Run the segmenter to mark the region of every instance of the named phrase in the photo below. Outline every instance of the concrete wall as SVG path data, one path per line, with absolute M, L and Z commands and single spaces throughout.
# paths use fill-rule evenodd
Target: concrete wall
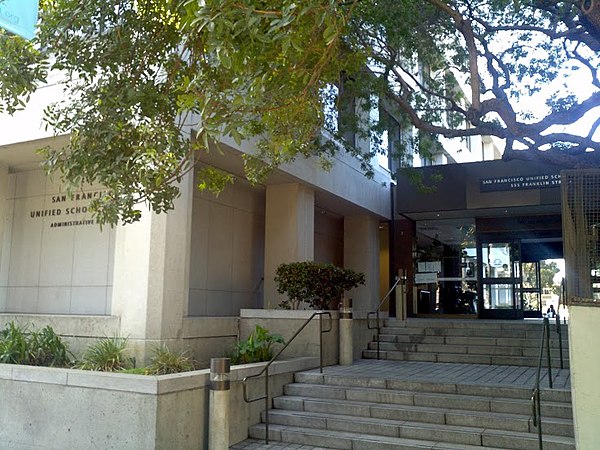
M 318 207 L 315 212 L 314 221 L 315 221 L 314 230 L 314 262 L 330 263 L 339 266 L 343 266 L 344 244 L 344 240 L 343 236 L 344 230 L 343 218 L 339 218 L 332 214 Z
M 91 219 L 91 215 L 86 212 L 90 202 L 89 196 L 101 195 L 101 188 L 91 188 L 83 193 L 77 191 L 71 199 L 60 186 L 47 178 L 43 171 L 35 170 L 6 175 L 2 182 L 8 183 L 2 209 L 3 233 L 0 267 L 0 312 L 23 313 L 109 315 L 112 285 L 114 244 L 114 230 L 107 227 L 102 231 Z
M 276 333 L 282 335 L 287 343 L 297 330 L 301 328 L 306 321 L 315 311 L 311 310 L 242 310 L 240 314 L 240 339 L 247 339 L 257 325 L 264 327 L 271 333 Z M 282 354 L 281 358 L 291 358 L 305 356 L 319 357 L 319 345 L 320 341 L 319 324 L 320 317 L 316 316 L 305 328 Z M 331 311 L 331 331 L 323 334 L 323 361 L 325 366 L 339 364 L 339 311 Z M 353 351 L 355 360 L 361 358 L 362 350 L 366 349 L 368 344 L 373 338 L 373 331 L 367 328 L 366 312 L 358 311 L 354 313 L 353 330 Z M 323 316 L 323 328 L 328 329 L 330 322 L 328 316 Z M 276 352 L 282 347 L 278 345 L 274 348 Z
M 572 395 L 576 445 L 579 450 L 597 448 L 600 441 L 600 387 L 598 379 L 600 372 L 600 361 L 597 344 L 600 340 L 600 330 L 598 326 L 600 322 L 600 307 L 594 306 L 584 306 L 570 305 L 569 310 L 569 347 Z
M 108 336 L 115 336 L 119 334 L 120 319 L 115 316 L 93 316 L 26 314 L 16 314 L 0 313 L 0 329 L 2 329 L 10 322 L 14 322 L 22 326 L 34 329 L 40 329 L 46 326 L 51 326 L 56 333 L 64 338 L 65 342 L 69 344 L 69 348 L 75 355 L 79 355 L 87 346 L 93 343 L 98 339 Z
M 161 376 L 146 376 L 0 364 L 0 447 L 16 450 L 47 449 L 81 449 L 94 448 L 128 450 L 169 449 L 208 449 L 207 437 L 209 384 L 209 370 Z M 260 402 L 247 404 L 243 401 L 242 378 L 260 372 L 263 363 L 232 367 L 230 445 L 246 439 L 249 426 L 259 422 L 259 417 L 264 404 Z M 293 380 L 293 372 L 315 367 L 316 358 L 303 358 L 298 360 L 275 363 L 270 371 L 272 395 L 281 395 L 283 386 Z M 255 391 L 265 384 L 259 377 L 249 386 Z
M 189 317 L 184 319 L 183 328 L 183 342 L 182 347 L 192 355 L 200 367 L 209 367 L 210 359 L 216 357 L 225 357 L 233 348 L 238 338 L 239 330 L 238 326 L 239 322 L 239 317 Z
M 188 316 L 237 316 L 240 309 L 262 307 L 262 283 L 264 260 L 264 226 L 265 196 L 263 187 L 252 187 L 242 180 L 236 180 L 234 184 L 229 186 L 217 197 L 209 193 L 202 193 L 196 189 L 194 193 L 191 242 L 190 282 Z

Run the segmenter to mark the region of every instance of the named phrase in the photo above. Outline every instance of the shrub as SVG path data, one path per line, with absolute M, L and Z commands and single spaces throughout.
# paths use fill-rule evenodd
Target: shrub
M 70 364 L 69 352 L 66 346 L 50 326 L 46 326 L 41 330 L 37 332 L 31 332 L 30 337 L 30 360 L 32 365 L 56 367 L 64 367 Z
M 173 352 L 164 344 L 163 344 L 153 349 L 153 354 L 150 361 L 150 365 L 146 369 L 145 373 L 149 375 L 159 375 L 170 374 L 194 370 L 194 364 L 191 358 L 184 352 Z
M 275 280 L 278 292 L 287 295 L 287 299 L 281 302 L 280 306 L 287 309 L 298 309 L 302 301 L 306 302 L 309 307 L 316 309 L 337 309 L 344 292 L 366 283 L 364 274 L 348 269 L 341 268 L 331 264 L 325 264 L 307 261 L 282 264 L 277 268 Z
M 11 322 L 4 329 L 0 331 L 0 363 L 44 366 L 65 367 L 69 365 L 70 361 L 68 347 L 49 325 L 38 331 L 28 331 L 27 328 Z
M 277 343 L 284 344 L 284 340 L 282 336 L 278 334 L 271 334 L 264 328 L 257 324 L 255 328 L 246 341 L 238 341 L 233 351 L 229 356 L 232 364 L 243 364 L 257 362 L 269 361 L 273 356 L 273 351 L 272 346 Z
M 133 359 L 127 355 L 127 338 L 113 337 L 111 338 L 104 338 L 89 346 L 82 355 L 80 362 L 76 364 L 76 368 L 87 370 L 106 371 L 110 372 L 128 369 L 134 366 Z
M 0 362 L 8 364 L 26 364 L 29 360 L 29 351 L 28 342 L 25 329 L 11 321 L 0 333 Z

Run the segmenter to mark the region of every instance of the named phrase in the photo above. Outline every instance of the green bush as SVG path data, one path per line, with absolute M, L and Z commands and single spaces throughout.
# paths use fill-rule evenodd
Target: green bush
M 27 336 L 24 328 L 15 324 L 14 322 L 10 322 L 6 327 L 6 328 L 0 331 L 0 362 L 8 364 L 27 364 L 29 360 L 29 349 Z
M 128 340 L 126 338 L 116 337 L 109 338 L 108 337 L 99 340 L 88 347 L 82 355 L 81 359 L 74 367 L 85 370 L 106 371 L 113 372 L 132 368 L 134 365 L 134 360 L 127 355 L 127 344 Z
M 278 292 L 287 295 L 287 299 L 281 302 L 280 306 L 287 309 L 298 309 L 302 302 L 306 302 L 309 307 L 316 309 L 337 309 L 344 293 L 346 291 L 365 284 L 365 278 L 364 274 L 348 269 L 341 268 L 331 264 L 326 264 L 307 261 L 282 264 L 277 268 L 275 279 Z
M 31 332 L 29 337 L 30 341 L 30 356 L 31 364 L 39 366 L 64 367 L 70 364 L 69 352 L 66 346 L 50 326 L 46 326 L 42 330 L 35 332 Z
M 164 344 L 153 349 L 153 354 L 150 361 L 150 365 L 146 369 L 145 373 L 149 375 L 159 375 L 170 374 L 194 370 L 194 364 L 192 359 L 184 352 L 173 352 Z
M 0 363 L 33 365 L 40 366 L 65 367 L 69 365 L 70 361 L 70 353 L 67 346 L 49 325 L 40 330 L 35 330 L 29 331 L 24 327 L 11 322 L 2 330 L 0 330 Z
M 246 341 L 238 341 L 233 351 L 229 356 L 232 364 L 241 364 L 268 361 L 273 357 L 273 351 L 272 346 L 277 343 L 284 344 L 284 340 L 282 336 L 278 334 L 271 334 L 264 328 L 257 324 L 255 328 Z

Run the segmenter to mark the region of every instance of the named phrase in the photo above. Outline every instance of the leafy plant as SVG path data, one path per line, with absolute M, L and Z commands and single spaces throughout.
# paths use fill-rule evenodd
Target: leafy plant
M 153 350 L 153 355 L 151 358 L 149 367 L 146 368 L 145 373 L 149 375 L 159 375 L 170 374 L 194 370 L 194 364 L 192 359 L 188 356 L 186 352 L 172 352 L 164 343 Z
M 257 362 L 269 361 L 273 356 L 273 352 L 272 348 L 273 344 L 284 344 L 285 342 L 282 336 L 278 334 L 272 334 L 266 329 L 257 324 L 255 329 L 245 341 L 238 341 L 233 351 L 229 356 L 232 364 L 243 364 Z
M 2 363 L 44 366 L 64 367 L 68 365 L 70 361 L 68 347 L 49 325 L 38 331 L 36 330 L 28 331 L 27 328 L 11 322 L 4 329 L 0 331 L 0 362 Z
M 46 326 L 42 330 L 31 332 L 29 336 L 29 357 L 31 365 L 57 367 L 63 367 L 68 365 L 70 361 L 68 348 L 50 326 Z
M 334 265 L 307 261 L 282 264 L 277 268 L 275 280 L 278 292 L 287 295 L 287 299 L 281 302 L 280 306 L 287 309 L 298 309 L 302 302 L 307 303 L 309 307 L 316 309 L 337 309 L 344 292 L 366 283 L 364 274 L 348 269 L 341 268 Z
M 134 360 L 127 355 L 127 339 L 119 337 L 113 337 L 109 338 L 104 338 L 89 346 L 83 354 L 80 361 L 75 367 L 86 370 L 107 371 L 111 372 L 131 368 Z
M 11 321 L 4 330 L 0 331 L 0 362 L 10 364 L 25 364 L 28 360 L 28 344 L 25 329 Z

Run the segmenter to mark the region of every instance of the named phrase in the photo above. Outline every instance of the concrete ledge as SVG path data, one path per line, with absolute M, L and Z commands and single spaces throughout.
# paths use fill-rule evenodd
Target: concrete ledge
M 0 327 L 3 327 L 10 322 L 13 321 L 23 326 L 32 326 L 36 328 L 42 328 L 49 325 L 53 328 L 56 333 L 62 336 L 83 337 L 98 337 L 113 336 L 118 334 L 120 321 L 119 317 L 115 316 L 68 315 L 34 314 L 4 313 L 0 313 Z
M 208 337 L 237 336 L 238 332 L 238 323 L 239 319 L 236 317 L 185 317 L 183 323 L 183 339 Z
M 204 449 L 208 446 L 208 413 L 209 369 L 170 375 L 152 376 L 15 365 L 0 364 L 0 448 L 117 448 L 142 450 L 167 448 Z M 231 366 L 231 408 L 230 441 L 232 445 L 247 438 L 249 427 L 259 422 L 264 402 L 246 404 L 243 399 L 242 379 L 261 372 L 266 363 Z M 270 369 L 271 396 L 282 395 L 284 385 L 293 381 L 294 372 L 318 367 L 318 358 L 307 357 L 274 362 Z M 265 380 L 256 379 L 254 389 L 262 389 Z
M 304 319 L 306 320 L 314 314 L 318 310 L 297 310 L 275 309 L 242 309 L 240 312 L 240 319 L 253 319 L 258 318 L 298 320 L 299 319 Z M 331 314 L 332 319 L 339 319 L 339 311 L 323 311 Z M 322 319 L 327 320 L 328 316 L 324 315 Z M 318 320 L 317 316 L 312 320 Z

